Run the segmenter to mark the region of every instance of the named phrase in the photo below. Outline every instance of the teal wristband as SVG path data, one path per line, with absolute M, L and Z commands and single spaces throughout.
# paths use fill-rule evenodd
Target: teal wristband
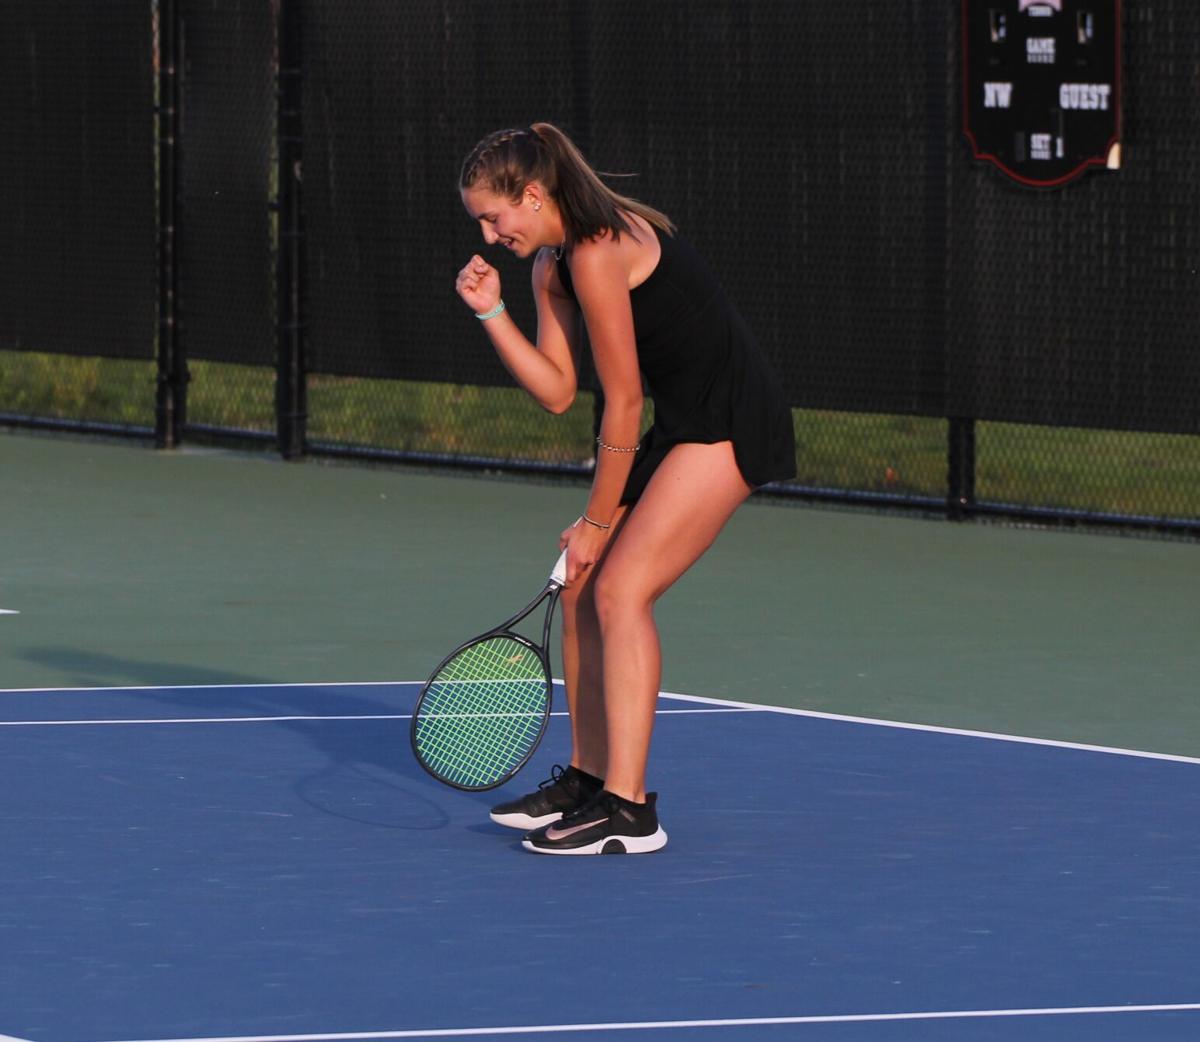
M 486 312 L 480 313 L 475 313 L 475 317 L 481 321 L 485 321 L 495 317 L 506 310 L 503 300 L 500 300 L 494 308 Z

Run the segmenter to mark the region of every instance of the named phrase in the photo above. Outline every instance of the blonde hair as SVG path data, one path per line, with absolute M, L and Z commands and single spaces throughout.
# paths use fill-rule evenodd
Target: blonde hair
M 536 123 L 527 128 L 496 131 L 481 140 L 465 159 L 460 176 L 460 189 L 470 189 L 481 183 L 491 191 L 517 202 L 529 181 L 539 181 L 559 208 L 568 242 L 587 241 L 609 230 L 616 239 L 624 232 L 637 236 L 623 212 L 634 213 L 667 234 L 674 234 L 675 226 L 666 215 L 634 199 L 616 193 L 606 185 L 566 134 L 550 123 Z

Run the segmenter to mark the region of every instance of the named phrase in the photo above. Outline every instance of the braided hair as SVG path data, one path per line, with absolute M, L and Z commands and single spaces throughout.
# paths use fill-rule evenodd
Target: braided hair
M 460 188 L 466 190 L 481 184 L 494 193 L 519 203 L 525 187 L 531 181 L 539 181 L 559 208 L 568 242 L 589 240 L 610 230 L 616 240 L 624 232 L 637 236 L 623 212 L 635 213 L 668 235 L 674 233 L 674 225 L 666 215 L 634 199 L 618 194 L 604 184 L 577 147 L 560 129 L 549 123 L 536 123 L 529 127 L 496 131 L 481 140 L 465 159 L 460 176 Z

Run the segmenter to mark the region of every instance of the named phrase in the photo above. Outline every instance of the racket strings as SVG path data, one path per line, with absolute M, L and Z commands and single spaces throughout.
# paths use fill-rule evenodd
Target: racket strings
M 502 689 L 493 681 L 470 682 L 469 691 L 459 684 L 450 703 L 429 705 L 418 730 L 418 745 L 430 766 L 457 784 L 470 785 L 489 784 L 504 777 L 523 760 L 541 731 L 541 710 L 529 708 L 532 700 L 543 699 L 544 680 L 540 677 L 530 681 L 520 681 L 528 690 L 517 693 L 512 680 L 505 681 Z
M 532 648 L 510 636 L 489 638 L 466 647 L 446 663 L 429 682 L 420 706 L 415 731 L 415 743 L 418 754 L 430 769 L 451 783 L 467 787 L 487 787 L 503 779 L 522 763 L 538 740 L 544 726 L 548 679 L 540 655 Z

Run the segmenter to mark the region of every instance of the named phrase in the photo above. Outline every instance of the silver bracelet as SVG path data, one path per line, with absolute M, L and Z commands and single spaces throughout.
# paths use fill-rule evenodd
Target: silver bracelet
M 600 437 L 597 437 L 596 442 L 600 448 L 611 452 L 622 453 L 631 453 L 639 451 L 640 445 L 636 445 L 632 447 L 618 447 L 610 445 L 602 441 Z
M 581 517 L 582 520 L 589 524 L 602 530 L 606 530 L 611 527 L 611 523 L 607 524 L 603 524 L 592 519 L 585 513 Z
M 501 299 L 495 307 L 487 312 L 475 313 L 475 317 L 481 321 L 485 321 L 495 317 L 506 310 L 503 300 Z

